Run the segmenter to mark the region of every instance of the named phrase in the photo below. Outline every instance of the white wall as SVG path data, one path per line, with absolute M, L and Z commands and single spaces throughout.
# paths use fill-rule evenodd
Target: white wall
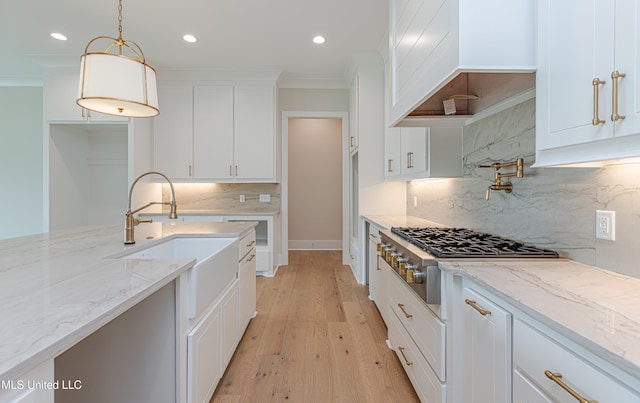
M 0 239 L 43 232 L 42 220 L 43 186 L 42 174 L 43 170 L 42 163 L 43 144 L 42 137 L 43 123 L 42 87 L 0 87 L 0 209 L 3 213 L 2 224 L 0 228 Z
M 288 196 L 289 212 L 289 249 L 342 249 L 342 124 L 341 119 L 289 118 L 289 154 Z

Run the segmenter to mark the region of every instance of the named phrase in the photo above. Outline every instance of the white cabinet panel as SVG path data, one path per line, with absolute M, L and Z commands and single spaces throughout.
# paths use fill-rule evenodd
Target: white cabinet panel
M 193 175 L 193 91 L 191 86 L 159 86 L 158 91 L 159 102 L 161 103 L 161 113 L 153 119 L 153 163 L 154 169 L 163 173 L 172 179 L 191 179 Z
M 223 325 L 221 329 L 221 354 L 220 373 L 224 373 L 227 366 L 231 359 L 240 338 L 239 317 L 239 309 L 238 282 L 226 293 L 221 302 L 222 316 L 222 321 Z
M 194 91 L 194 130 L 193 134 L 194 152 L 194 168 L 195 178 L 220 178 L 231 177 L 233 161 L 233 86 L 195 86 Z
M 247 180 L 270 180 L 275 181 L 275 110 L 274 87 L 235 87 L 235 131 L 234 146 L 235 154 L 234 175 L 236 179 Z
M 462 301 L 457 302 L 463 305 L 464 335 L 464 354 L 465 358 L 464 379 L 465 401 L 470 403 L 499 402 L 507 403 L 511 401 L 511 377 L 512 373 L 511 354 L 511 314 L 477 292 L 465 286 L 462 291 Z
M 427 144 L 428 128 L 401 128 L 401 145 L 400 143 L 401 152 L 400 159 L 401 157 L 400 169 L 402 175 L 409 175 L 427 171 L 428 161 Z
M 205 403 L 209 401 L 223 372 L 221 368 L 221 351 L 220 346 L 221 324 L 221 312 L 220 308 L 215 308 L 210 311 L 196 327 L 191 331 L 187 337 L 188 372 L 187 376 L 188 382 L 188 401 L 191 403 Z
M 545 166 L 589 162 L 636 156 L 640 155 L 640 86 L 638 82 L 640 75 L 640 33 L 638 28 L 640 12 L 635 2 L 610 0 L 570 1 L 557 1 L 546 0 L 538 2 L 539 27 L 536 111 L 536 166 Z M 625 75 L 614 79 L 615 72 Z

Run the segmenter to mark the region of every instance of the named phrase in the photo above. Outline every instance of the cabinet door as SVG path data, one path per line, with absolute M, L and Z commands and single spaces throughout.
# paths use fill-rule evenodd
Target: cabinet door
M 492 402 L 497 403 L 506 403 L 511 401 L 511 376 L 512 370 L 511 347 L 511 314 L 471 289 L 464 287 L 462 293 L 464 328 L 464 353 L 466 365 L 464 369 L 464 388 L 465 402 L 474 403 Z
M 392 178 L 400 175 L 401 172 L 400 163 L 401 165 L 400 128 L 387 128 L 385 131 L 385 136 L 384 151 L 385 155 L 384 168 L 384 173 L 386 178 Z
M 195 86 L 194 91 L 194 178 L 209 179 L 215 178 L 226 179 L 232 179 L 233 153 L 233 86 Z
M 371 227 L 369 231 L 368 256 L 368 275 L 369 299 L 373 300 L 379 306 L 380 302 L 378 298 L 380 283 L 380 268 L 378 260 L 378 255 L 377 246 L 381 241 L 377 229 Z
M 613 136 L 613 125 L 610 120 L 611 110 L 612 71 L 614 58 L 613 17 L 613 2 L 609 0 L 569 0 L 565 1 L 541 0 L 538 4 L 539 10 L 538 67 L 536 81 L 537 100 L 536 107 L 536 147 L 541 150 L 609 138 Z M 595 114 L 594 107 L 597 103 L 599 108 L 597 118 L 604 122 L 601 124 L 591 124 Z M 604 84 L 596 85 L 599 94 L 595 95 L 593 79 L 603 80 Z
M 553 401 L 523 374 L 519 370 L 514 370 L 513 375 L 513 403 L 552 403 Z
M 187 376 L 188 382 L 188 402 L 193 403 L 199 403 L 208 402 L 212 395 L 224 369 L 221 370 L 220 349 L 221 320 L 220 309 L 216 305 L 203 319 L 187 336 L 187 348 L 188 370 Z
M 250 320 L 254 316 L 256 309 L 256 251 L 254 247 L 240 263 L 239 274 L 239 296 L 240 328 L 240 334 L 243 334 Z
M 349 147 L 351 153 L 356 150 L 358 146 L 359 136 L 359 121 L 358 123 L 359 115 L 359 77 L 357 73 L 356 73 L 352 81 L 349 93 L 349 106 L 350 110 L 349 131 Z
M 222 314 L 221 343 L 221 357 L 220 374 L 224 373 L 228 363 L 229 363 L 239 341 L 239 302 L 238 287 L 237 282 L 226 294 L 221 302 Z
M 625 0 L 627 1 L 616 1 L 615 6 L 615 69 L 626 76 L 619 78 L 618 114 L 626 117 L 615 122 L 615 137 L 640 133 L 640 15 L 640 9 L 635 1 Z
M 402 128 L 401 129 L 401 140 L 400 144 L 401 152 L 401 174 L 412 174 L 424 172 L 427 170 L 428 165 L 427 142 L 427 132 L 428 128 Z
M 193 169 L 192 161 L 193 157 L 193 95 L 191 86 L 163 86 L 158 88 L 158 95 L 162 113 L 153 118 L 153 135 L 154 169 L 163 173 L 172 179 L 192 179 Z
M 235 115 L 234 119 L 235 125 L 235 163 L 233 168 L 235 178 L 242 180 L 266 180 L 275 181 L 275 110 L 274 87 L 235 87 Z
M 44 100 L 46 117 L 46 121 L 57 122 L 128 122 L 127 117 L 109 115 L 87 110 L 80 107 L 76 102 L 78 97 L 79 79 L 79 74 L 53 74 L 45 77 L 44 90 Z

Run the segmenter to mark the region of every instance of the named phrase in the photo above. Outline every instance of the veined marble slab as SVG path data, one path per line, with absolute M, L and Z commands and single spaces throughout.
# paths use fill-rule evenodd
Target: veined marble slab
M 107 258 L 114 254 L 153 243 L 172 236 L 195 236 L 238 237 L 253 228 L 256 223 L 164 223 L 142 224 L 136 227 L 136 245 L 128 246 L 123 245 L 123 225 L 113 225 L 80 228 L 4 240 L 0 242 L 0 380 L 13 380 L 37 365 L 56 356 L 172 281 L 195 264 L 194 259 L 177 259 L 131 260 Z
M 441 262 L 440 266 L 445 270 L 458 272 L 469 277 L 535 319 L 634 376 L 640 380 L 640 280 L 623 275 L 568 260 L 530 261 L 488 262 Z
M 393 227 L 441 227 L 444 225 L 420 218 L 406 215 L 363 215 L 362 218 L 377 225 L 384 230 L 389 230 Z

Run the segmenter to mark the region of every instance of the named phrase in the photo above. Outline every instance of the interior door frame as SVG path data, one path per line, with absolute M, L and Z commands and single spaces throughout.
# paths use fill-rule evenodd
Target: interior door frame
M 349 254 L 349 210 L 348 206 L 349 178 L 348 162 L 349 158 L 349 148 L 347 147 L 349 136 L 349 112 L 313 111 L 282 111 L 282 123 L 281 174 L 282 181 L 281 194 L 281 255 L 277 258 L 280 265 L 288 265 L 289 242 L 288 225 L 288 172 L 289 118 L 310 118 L 320 119 L 324 118 L 341 119 L 342 133 L 342 158 L 343 162 L 342 175 L 342 189 L 343 193 L 342 202 L 342 239 L 343 261 L 345 252 Z

